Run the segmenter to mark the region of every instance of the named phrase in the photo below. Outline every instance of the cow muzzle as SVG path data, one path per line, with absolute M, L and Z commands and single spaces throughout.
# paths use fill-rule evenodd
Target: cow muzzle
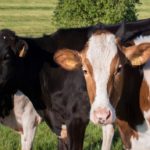
M 99 124 L 104 125 L 110 124 L 114 122 L 116 117 L 114 112 L 112 112 L 114 111 L 110 109 L 105 107 L 99 107 L 97 108 L 92 111 L 91 112 L 90 117 L 91 121 L 95 124 Z

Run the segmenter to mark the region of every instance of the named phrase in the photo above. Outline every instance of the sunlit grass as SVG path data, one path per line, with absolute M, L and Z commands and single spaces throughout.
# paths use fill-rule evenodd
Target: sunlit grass
M 137 5 L 138 15 L 139 13 L 138 17 L 139 19 L 150 18 L 150 0 L 142 0 L 139 2 L 141 3 Z
M 8 28 L 13 30 L 16 31 L 17 34 L 22 35 L 35 35 L 33 36 L 41 35 L 44 33 L 50 33 L 54 31 L 56 29 L 55 28 L 51 23 L 52 19 L 53 11 L 57 3 L 57 0 L 42 0 L 44 1 L 36 0 L 31 0 L 33 1 L 27 0 L 11 0 L 5 1 L 7 0 L 1 0 L 0 3 L 0 28 Z

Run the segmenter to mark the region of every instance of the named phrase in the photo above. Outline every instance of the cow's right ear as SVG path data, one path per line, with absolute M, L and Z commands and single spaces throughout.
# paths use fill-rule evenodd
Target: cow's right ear
M 138 45 L 134 45 L 127 47 L 123 46 L 121 43 L 120 39 L 118 38 L 116 38 L 116 42 L 119 49 L 119 52 L 124 55 L 126 60 L 128 60 L 131 64 L 133 66 L 138 66 L 142 65 L 147 62 L 150 58 L 150 43 L 142 43 Z
M 18 44 L 17 42 L 17 53 L 19 57 L 24 57 L 26 54 L 28 49 L 28 45 L 26 41 L 22 40 L 19 40 Z
M 60 49 L 62 50 L 58 50 L 54 55 L 54 61 L 63 68 L 70 71 L 73 70 L 80 68 L 81 68 L 82 64 L 81 58 L 78 52 L 76 51 L 75 51 L 68 49 Z
M 132 46 L 125 48 L 124 49 L 125 56 L 127 57 L 130 62 L 131 62 L 132 66 L 138 66 L 143 64 L 147 62 L 150 58 L 150 43 L 143 43 L 141 44 Z

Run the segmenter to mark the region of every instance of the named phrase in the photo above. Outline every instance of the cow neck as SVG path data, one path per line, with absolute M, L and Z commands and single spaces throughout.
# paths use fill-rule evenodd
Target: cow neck
M 131 66 L 127 65 L 125 66 L 124 67 L 124 77 L 122 93 L 120 100 L 117 106 L 117 111 L 116 109 L 117 116 L 120 120 L 124 120 L 124 121 L 128 122 L 129 126 L 136 130 L 136 126 L 142 124 L 144 120 L 144 118 L 139 104 L 141 100 L 140 97 L 140 90 L 142 85 L 143 75 L 141 72 L 142 68 L 141 67 L 133 68 Z

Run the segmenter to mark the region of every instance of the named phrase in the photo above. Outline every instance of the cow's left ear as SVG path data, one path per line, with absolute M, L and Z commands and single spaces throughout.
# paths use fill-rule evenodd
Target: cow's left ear
M 26 41 L 22 40 L 19 40 L 17 44 L 17 53 L 19 57 L 25 57 L 26 54 L 28 49 L 28 43 L 27 45 Z
M 54 61 L 58 64 L 63 68 L 69 71 L 74 70 L 80 68 L 81 68 L 82 64 L 81 58 L 78 52 L 76 51 L 75 51 L 68 49 L 60 49 L 62 50 L 58 50 L 55 54 L 54 57 Z
M 131 62 L 132 66 L 138 66 L 143 64 L 147 62 L 150 58 L 150 43 L 143 43 L 141 44 L 128 47 L 121 47 L 123 48 L 123 52 L 130 62 Z

